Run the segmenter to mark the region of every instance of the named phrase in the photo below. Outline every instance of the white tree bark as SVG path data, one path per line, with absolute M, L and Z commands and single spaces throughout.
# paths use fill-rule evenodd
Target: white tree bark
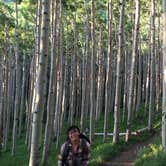
M 163 10 L 163 92 L 162 107 L 162 144 L 163 152 L 166 152 L 166 0 L 161 1 L 164 3 L 162 4 Z
M 19 53 L 19 45 L 18 28 L 18 4 L 17 0 L 16 1 L 16 17 L 15 34 L 16 43 L 15 50 L 15 54 L 16 62 L 15 66 L 16 66 L 15 70 L 16 74 L 16 78 L 15 93 L 15 99 L 14 116 L 13 132 L 12 149 L 12 155 L 16 154 L 15 153 L 16 139 L 17 136 L 18 122 L 19 119 L 18 118 L 19 109 L 20 101 L 20 88 L 19 90 L 20 86 L 20 67 L 19 60 L 20 62 Z
M 32 111 L 33 116 L 32 123 L 32 131 L 31 144 L 30 157 L 29 166 L 38 166 L 39 164 L 39 158 L 40 142 L 41 136 L 42 118 L 44 106 L 45 100 L 44 102 L 45 97 L 45 93 L 43 89 L 45 89 L 46 83 L 47 66 L 48 54 L 48 43 L 49 31 L 49 27 L 50 15 L 49 17 L 50 9 L 50 1 L 48 0 L 43 0 L 42 3 L 42 11 L 41 28 L 40 45 L 39 64 L 37 73 L 36 84 L 36 91 L 35 104 Z
M 76 112 L 76 89 L 77 83 L 76 85 L 77 81 L 76 83 L 77 77 L 77 66 L 76 68 L 77 60 L 77 43 L 78 45 L 77 40 L 77 33 L 76 18 L 76 11 L 74 13 L 73 23 L 73 27 L 74 41 L 74 48 L 72 57 L 71 62 L 72 66 L 71 64 L 71 92 L 70 97 L 71 95 L 70 110 L 71 115 L 70 120 L 70 121 L 71 126 L 74 122 L 74 116 Z M 76 4 L 74 0 L 75 8 L 76 9 Z
M 53 128 L 54 111 L 55 107 L 56 100 L 55 95 L 56 97 L 56 81 L 55 83 L 56 78 L 54 77 L 56 77 L 57 67 L 56 69 L 57 64 L 56 49 L 57 37 L 56 33 L 57 29 L 57 5 L 58 7 L 57 1 L 52 1 L 53 4 L 52 5 L 53 19 L 52 36 L 52 40 L 51 57 L 51 67 L 50 72 L 49 89 L 48 95 L 47 108 L 47 118 L 45 130 L 45 135 L 43 149 L 42 161 L 42 165 L 46 165 L 47 163 L 48 154 L 50 150 L 51 141 Z
M 18 134 L 20 138 L 21 136 L 22 127 L 23 121 L 23 116 L 25 112 L 25 96 L 26 88 L 25 90 L 26 86 L 26 75 L 27 77 L 26 72 L 26 59 L 25 55 L 26 56 L 24 52 L 23 58 L 22 71 L 22 75 L 23 79 L 22 80 L 21 95 L 21 101 L 20 106 L 21 104 L 20 108 L 19 119 L 19 130 Z
M 97 88 L 97 92 L 96 107 L 96 113 L 95 115 L 97 121 L 98 119 L 99 121 L 100 117 L 102 111 L 103 105 L 104 92 L 103 94 L 104 88 L 104 82 L 105 84 L 104 79 L 105 75 L 104 74 L 104 58 L 103 47 L 102 38 L 103 40 L 102 31 L 102 27 L 100 27 L 100 35 L 98 45 L 99 49 L 98 54 L 98 73 Z
M 138 79 L 137 92 L 137 96 L 136 111 L 136 117 L 138 115 L 139 107 L 141 102 L 142 90 L 142 61 L 141 46 L 141 40 L 139 37 L 139 55 L 138 70 L 138 78 L 137 76 Z
M 91 20 L 92 18 L 91 31 L 92 44 L 91 63 L 91 74 L 90 79 L 91 77 L 90 84 L 90 141 L 92 142 L 94 135 L 94 121 L 95 105 L 96 101 L 95 88 L 95 62 L 96 58 L 95 51 L 95 42 L 96 44 L 95 39 L 95 15 L 94 17 L 95 11 L 95 2 L 96 1 L 92 0 L 91 5 L 92 5 L 91 8 Z
M 122 55 L 123 43 L 123 36 L 124 26 L 123 28 L 124 20 L 125 4 L 125 0 L 120 0 L 120 17 L 119 24 L 118 41 L 118 50 L 117 55 L 116 78 L 116 90 L 115 95 L 114 112 L 114 130 L 113 143 L 116 144 L 118 140 L 119 134 L 119 114 L 120 108 L 121 92 L 121 83 L 122 79 L 121 74 Z
M 2 75 L 3 77 L 2 72 L 0 72 L 0 145 L 2 145 L 2 121 L 3 109 L 2 105 L 3 105 L 2 99 L 3 101 L 3 92 L 2 94 L 3 88 L 3 82 Z M 0 54 L 0 71 L 2 71 L 2 54 Z M 0 148 L 1 150 L 1 146 Z
M 128 114 L 127 125 L 126 136 L 126 140 L 127 142 L 131 133 L 131 127 L 132 111 L 132 102 L 134 102 L 133 98 L 134 92 L 134 79 L 135 69 L 136 53 L 138 46 L 138 35 L 139 21 L 140 13 L 139 15 L 140 9 L 140 4 L 139 0 L 135 0 L 136 9 L 135 14 L 135 21 L 134 30 L 133 43 L 132 54 L 131 71 L 129 86 L 130 86 L 129 89 L 129 93 L 128 110 Z
M 87 60 L 89 49 L 89 20 L 87 4 L 87 0 L 84 0 L 84 4 L 86 16 L 86 18 L 85 22 L 86 22 L 84 26 L 85 32 L 85 45 L 83 49 L 84 49 L 83 54 L 83 62 L 82 66 L 83 64 L 82 74 L 83 72 L 82 77 L 82 94 L 81 111 L 81 130 L 82 132 L 85 131 L 86 114 L 87 112 L 86 105 L 87 107 L 86 99 L 88 98 L 87 91 L 88 88 L 87 81 L 88 80 L 87 75 L 88 67 L 87 62 L 88 64 Z
M 155 0 L 151 0 L 151 50 L 150 67 L 150 91 L 149 108 L 149 113 L 148 126 L 149 130 L 151 130 L 153 126 L 153 117 L 155 105 L 154 101 L 155 97 L 155 80 L 154 82 L 155 78 Z
M 112 59 L 111 55 L 112 57 L 111 50 L 111 43 L 112 27 L 112 0 L 109 0 L 108 5 L 108 38 L 107 55 L 107 64 L 106 73 L 105 90 L 105 108 L 104 125 L 104 134 L 103 141 L 105 141 L 107 136 L 108 124 L 108 117 L 110 116 L 108 116 L 110 108 L 110 98 L 111 92 L 110 94 L 111 86 L 111 61 L 112 61 L 111 57 Z

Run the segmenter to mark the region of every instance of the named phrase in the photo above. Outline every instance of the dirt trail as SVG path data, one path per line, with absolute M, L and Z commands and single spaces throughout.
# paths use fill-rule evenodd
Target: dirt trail
M 116 156 L 114 157 L 109 161 L 102 165 L 105 166 L 133 166 L 138 152 L 139 151 L 144 148 L 148 146 L 152 141 L 154 138 L 154 136 L 151 137 L 151 138 L 142 142 L 134 143 L 136 144 L 132 145 L 127 149 L 121 152 Z

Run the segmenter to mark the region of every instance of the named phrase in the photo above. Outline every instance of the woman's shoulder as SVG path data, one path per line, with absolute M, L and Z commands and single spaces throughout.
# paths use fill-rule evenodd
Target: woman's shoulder
M 81 139 L 81 143 L 82 145 L 80 146 L 86 147 L 90 147 L 90 142 L 86 140 L 88 139 L 83 138 L 79 138 Z
M 68 146 L 70 145 L 70 141 L 68 140 L 66 141 L 61 145 L 61 149 L 63 149 Z

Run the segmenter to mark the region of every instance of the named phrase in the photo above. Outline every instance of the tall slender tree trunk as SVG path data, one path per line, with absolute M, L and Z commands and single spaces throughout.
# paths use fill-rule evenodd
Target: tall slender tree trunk
M 53 16 L 52 20 L 53 24 L 52 31 L 52 41 L 51 58 L 51 67 L 50 72 L 49 89 L 48 95 L 47 108 L 47 118 L 45 130 L 45 134 L 43 150 L 42 161 L 42 165 L 46 165 L 47 163 L 48 154 L 50 150 L 51 141 L 52 135 L 53 125 L 54 113 L 56 98 L 55 99 L 56 93 L 56 83 L 55 81 L 57 61 L 56 52 L 56 45 L 57 37 L 56 39 L 57 23 L 57 5 L 58 7 L 57 1 L 52 1 L 53 9 L 52 7 Z
M 1 145 L 2 145 L 2 121 L 3 109 L 2 105 L 3 107 L 3 92 L 2 94 L 3 90 L 3 87 L 2 89 L 3 85 L 3 76 L 2 72 L 0 72 L 0 145 Z M 3 71 L 2 70 L 2 65 L 3 67 L 2 62 L 3 57 L 2 59 L 2 54 L 0 54 L 0 71 Z M 0 147 L 0 151 L 2 147 L 0 146 Z
M 63 40 L 63 32 L 62 15 L 62 2 L 63 1 L 59 0 L 59 65 L 58 76 L 56 77 L 59 77 L 58 86 L 59 86 L 57 90 L 58 91 L 57 95 L 58 94 L 56 102 L 56 120 L 57 128 L 56 139 L 57 137 L 56 144 L 56 148 L 58 147 L 60 138 L 60 130 L 61 130 L 60 126 L 61 122 L 60 124 L 62 110 L 62 106 L 63 90 L 63 81 L 64 83 L 63 78 L 64 78 L 63 75 L 63 44 L 62 46 Z
M 138 69 L 138 75 L 137 80 L 138 78 L 137 92 L 137 96 L 136 111 L 136 117 L 138 115 L 139 107 L 141 102 L 142 90 L 142 61 L 141 46 L 141 40 L 139 37 L 139 54 Z
M 72 63 L 71 68 L 71 93 L 70 97 L 71 95 L 70 110 L 71 116 L 70 123 L 71 125 L 75 122 L 74 121 L 73 119 L 76 112 L 76 85 L 77 69 L 76 64 L 77 58 L 76 53 L 77 55 L 77 32 L 75 31 L 77 31 L 76 27 L 77 29 L 76 24 L 76 11 L 75 11 L 74 16 L 73 25 L 74 41 L 74 49 L 72 58 L 71 62 L 72 60 L 71 65 Z M 75 6 L 75 10 L 76 10 L 76 3 L 74 0 Z
M 154 88 L 155 90 L 155 80 L 154 82 L 155 78 L 155 0 L 151 0 L 151 52 L 150 69 L 150 91 L 149 108 L 149 114 L 148 125 L 148 129 L 151 130 L 153 126 L 153 119 L 155 106 L 154 102 L 155 100 L 155 96 L 154 92 L 155 94 Z
M 91 75 L 90 79 L 91 77 L 90 86 L 90 141 L 92 142 L 94 135 L 94 121 L 95 105 L 96 101 L 95 90 L 95 62 L 96 58 L 94 57 L 96 57 L 95 52 L 95 15 L 94 17 L 95 11 L 95 2 L 96 1 L 92 0 L 91 15 L 92 22 L 91 25 L 91 34 L 92 42 L 91 63 Z
M 99 58 L 98 63 L 99 69 L 98 73 L 97 88 L 97 93 L 96 108 L 96 113 L 95 115 L 97 121 L 98 119 L 99 121 L 100 117 L 102 111 L 103 105 L 103 100 L 104 102 L 103 97 L 104 85 L 104 81 L 103 81 L 105 76 L 104 75 L 104 57 L 103 48 L 102 41 L 103 43 L 102 27 L 100 27 L 100 34 L 99 45 L 98 43 L 99 47 L 98 58 Z
M 127 94 L 128 89 L 127 91 L 128 85 L 127 87 L 128 75 L 128 66 L 127 61 L 128 63 L 127 49 L 124 54 L 125 58 L 124 56 L 124 70 L 125 68 L 124 77 L 124 82 L 123 97 L 123 111 L 122 118 L 122 122 L 124 122 L 125 118 L 125 116 L 127 108 L 127 96 L 128 92 Z
M 86 103 L 87 105 L 86 100 L 88 97 L 87 92 L 86 94 L 88 86 L 87 85 L 87 73 L 88 67 L 87 62 L 88 64 L 87 60 L 89 49 L 89 19 L 87 5 L 87 0 L 84 0 L 84 4 L 86 13 L 86 24 L 84 25 L 85 31 L 85 45 L 83 53 L 83 67 L 82 71 L 83 69 L 82 80 L 82 94 L 81 111 L 81 130 L 82 132 L 85 131 L 86 114 L 87 112 L 86 105 Z
M 15 154 L 16 142 L 18 126 L 18 120 L 19 120 L 18 116 L 19 112 L 20 96 L 20 88 L 19 90 L 20 86 L 20 67 L 19 60 L 20 62 L 19 51 L 19 44 L 18 27 L 18 1 L 16 0 L 15 5 L 16 3 L 16 18 L 15 33 L 16 45 L 15 50 L 16 48 L 15 52 L 16 64 L 15 63 L 16 68 L 15 70 L 16 74 L 16 78 L 15 93 L 15 99 L 14 116 L 13 132 L 12 149 L 12 155 L 14 155 Z
M 33 89 L 35 89 L 34 86 L 34 82 L 35 78 L 34 73 L 34 67 L 35 69 L 34 65 L 35 61 L 34 55 L 31 60 L 30 69 L 30 78 L 28 98 L 28 103 L 26 107 L 26 132 L 25 145 L 26 143 L 28 145 L 28 149 L 30 149 L 30 145 L 29 142 L 30 144 L 31 134 L 31 121 L 32 113 L 31 115 L 32 111 L 32 104 L 34 103 L 32 103 L 34 91 Z
M 115 95 L 114 112 L 114 130 L 113 143 L 116 144 L 118 140 L 119 134 L 119 114 L 120 108 L 121 92 L 121 83 L 122 79 L 121 74 L 122 55 L 123 49 L 123 36 L 124 26 L 123 28 L 124 20 L 125 4 L 125 0 L 120 0 L 120 17 L 119 24 L 118 41 L 118 50 L 117 55 L 116 78 L 116 90 Z
M 39 64 L 37 73 L 36 84 L 36 93 L 35 104 L 32 112 L 33 116 L 32 123 L 32 129 L 31 146 L 30 157 L 29 166 L 38 166 L 39 164 L 39 158 L 40 142 L 41 136 L 42 118 L 44 107 L 45 91 L 44 93 L 43 87 L 45 90 L 46 82 L 47 67 L 48 53 L 48 43 L 49 31 L 49 27 L 50 15 L 49 17 L 50 9 L 50 1 L 48 0 L 44 0 L 42 3 L 42 11 L 41 28 L 40 45 L 40 49 Z
M 25 55 L 26 57 L 25 53 L 23 56 L 23 60 L 22 73 L 22 79 L 23 77 L 21 91 L 22 91 L 21 94 L 21 103 L 19 117 L 19 129 L 18 136 L 21 137 L 22 126 L 23 122 L 23 116 L 25 112 L 25 99 L 26 85 L 26 59 Z
M 4 145 L 4 139 L 6 127 L 5 122 L 6 124 L 6 108 L 7 102 L 6 104 L 7 94 L 7 90 L 6 92 L 7 88 L 7 80 L 6 73 L 7 59 L 6 60 L 7 56 L 5 54 L 3 58 L 3 60 L 4 58 L 3 63 L 4 66 L 2 71 L 3 73 L 3 108 L 2 121 L 3 125 L 2 126 L 2 134 L 3 138 L 2 136 L 3 141 L 2 141 Z M 4 148 L 3 145 L 2 148 Z
M 138 47 L 138 34 L 139 26 L 140 8 L 140 4 L 139 0 L 135 0 L 136 9 L 135 14 L 135 18 L 134 35 L 133 43 L 132 54 L 131 71 L 130 81 L 129 86 L 130 86 L 129 90 L 129 94 L 128 109 L 128 114 L 127 125 L 126 136 L 126 140 L 127 142 L 131 133 L 131 126 L 132 110 L 132 102 L 135 101 L 131 99 L 133 99 L 134 89 L 134 81 L 135 65 L 136 55 L 137 51 L 136 51 Z
M 107 55 L 107 61 L 106 76 L 105 89 L 106 87 L 105 92 L 105 108 L 104 125 L 104 134 L 103 141 L 107 140 L 106 139 L 108 127 L 108 121 L 110 106 L 110 99 L 111 95 L 110 97 L 111 92 L 110 94 L 111 88 L 111 60 L 112 62 L 111 55 L 112 55 L 111 52 L 111 43 L 112 27 L 112 0 L 109 0 L 108 5 L 108 38 Z
M 42 0 L 38 0 L 37 3 L 36 19 L 35 36 L 35 50 L 34 55 L 32 59 L 31 70 L 32 70 L 31 75 L 32 73 L 31 82 L 31 86 L 32 92 L 30 97 L 31 99 L 30 101 L 29 114 L 30 112 L 29 117 L 32 117 L 32 111 L 34 106 L 35 106 L 36 90 L 36 80 L 37 76 L 36 78 L 38 67 L 39 61 L 40 47 L 40 43 L 41 27 L 41 22 L 42 6 Z M 29 125 L 29 138 L 28 143 L 29 141 L 29 145 L 30 147 L 31 133 L 31 127 L 33 126 Z M 31 121 L 32 120 L 28 121 L 31 122 Z
M 163 152 L 166 152 L 166 0 L 164 0 L 162 1 L 163 13 L 163 92 L 162 107 L 162 146 Z
M 12 85 L 13 79 L 13 69 L 12 62 L 13 64 L 12 60 L 13 62 L 12 55 L 12 49 L 10 45 L 9 56 L 9 63 L 8 61 L 9 65 L 8 78 L 8 85 L 7 89 L 8 87 L 7 92 L 8 96 L 7 103 L 8 103 L 7 107 L 7 111 L 6 126 L 5 138 L 4 147 L 5 152 L 7 148 L 7 143 L 9 138 L 9 134 L 10 124 L 11 118 L 10 120 L 12 108 L 12 95 L 13 89 Z
M 160 36 L 160 15 L 158 10 L 158 29 L 157 38 L 157 42 L 156 46 L 157 44 L 156 53 L 156 59 L 155 57 L 156 61 L 156 69 L 155 67 L 156 71 L 156 111 L 159 112 L 159 102 L 161 95 L 161 86 L 159 85 L 161 85 L 160 81 L 161 83 L 160 77 L 161 72 L 160 69 L 161 64 L 160 66 L 161 60 L 161 51 L 160 46 L 161 48 L 160 41 L 161 41 Z
M 146 75 L 145 80 L 146 78 L 145 85 L 145 116 L 148 112 L 148 110 L 149 106 L 148 108 L 149 102 L 149 89 L 150 85 L 149 87 L 150 81 L 150 56 L 152 55 L 148 54 L 146 60 L 146 73 L 145 77 Z

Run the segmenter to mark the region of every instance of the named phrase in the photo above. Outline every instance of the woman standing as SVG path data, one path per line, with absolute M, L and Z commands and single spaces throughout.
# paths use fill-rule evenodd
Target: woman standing
M 74 125 L 70 127 L 69 128 L 67 132 L 68 137 L 66 142 L 61 146 L 61 152 L 60 157 L 58 162 L 58 166 L 88 166 L 88 164 L 90 153 L 90 142 L 88 138 L 82 134 L 77 126 Z

